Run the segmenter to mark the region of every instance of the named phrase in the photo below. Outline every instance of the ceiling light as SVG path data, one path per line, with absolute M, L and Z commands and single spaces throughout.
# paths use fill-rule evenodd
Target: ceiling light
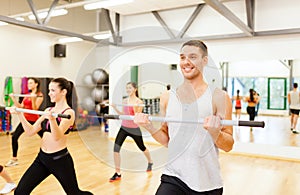
M 24 21 L 26 20 L 22 17 L 16 17 L 15 19 L 19 21 Z
M 90 10 L 102 8 L 105 8 L 113 6 L 125 4 L 133 2 L 135 0 L 103 0 L 105 1 L 95 2 L 97 3 L 92 3 L 84 5 L 84 9 L 86 10 Z
M 0 26 L 8 25 L 8 23 L 0 21 Z
M 76 42 L 84 40 L 83 39 L 76 37 L 66 37 L 64 38 L 60 38 L 58 41 L 58 42 L 63 43 Z
M 93 38 L 98 39 L 107 39 L 111 37 L 111 34 L 110 33 L 106 33 L 104 34 L 98 34 L 93 36 Z
M 65 15 L 69 12 L 65 9 L 56 9 L 58 10 L 53 10 L 51 14 L 52 17 L 57 16 Z M 38 13 L 38 17 L 41 19 L 43 19 L 47 17 L 48 13 L 47 11 L 43 12 Z M 36 19 L 34 15 L 32 14 L 27 17 L 31 20 L 35 20 Z

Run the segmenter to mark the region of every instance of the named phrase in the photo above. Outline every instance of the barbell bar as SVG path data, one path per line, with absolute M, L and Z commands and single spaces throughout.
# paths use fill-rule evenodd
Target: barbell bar
M 112 105 L 119 106 L 141 106 L 146 107 L 147 105 L 147 107 L 151 106 L 151 104 L 145 105 L 147 104 L 116 104 L 104 103 L 100 103 L 100 105 L 109 106 L 114 106 Z
M 16 108 L 14 109 L 18 112 L 28 113 L 30 114 L 45 115 L 46 113 L 45 111 L 33 110 L 21 108 Z M 56 113 L 52 113 L 52 116 L 56 118 L 58 117 L 63 118 L 70 119 L 71 117 L 71 115 L 63 114 Z M 10 107 L 6 107 L 0 106 L 0 109 L 10 110 L 12 108 Z
M 265 124 L 265 122 L 263 121 L 251 121 L 233 120 L 221 120 L 221 124 L 225 126 L 242 126 L 259 127 L 264 128 Z M 204 119 L 192 120 L 183 120 L 171 118 L 157 117 L 153 116 L 149 116 L 148 119 L 150 121 L 162 122 L 177 123 L 181 123 L 198 124 L 202 124 L 204 123 Z M 134 116 L 132 115 L 114 115 L 104 114 L 104 118 L 107 119 L 129 120 L 134 120 Z
M 95 115 L 90 115 L 86 114 L 88 115 L 82 114 L 78 115 L 83 118 L 103 118 L 103 116 L 99 115 L 101 116 Z
M 25 94 L 11 94 L 12 96 L 17 97 L 44 97 L 40 95 L 39 95 Z M 5 96 L 10 96 L 10 94 L 5 94 Z

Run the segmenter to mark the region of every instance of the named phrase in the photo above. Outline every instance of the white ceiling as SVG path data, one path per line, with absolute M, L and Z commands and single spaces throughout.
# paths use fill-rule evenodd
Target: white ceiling
M 69 13 L 64 16 L 49 18 L 48 22 L 44 24 L 40 24 L 35 20 L 28 20 L 28 15 L 32 14 L 31 4 L 37 12 L 48 11 L 51 7 L 54 1 L 55 0 L 0 0 L 0 20 L 2 16 L 13 18 L 22 16 L 25 20 L 25 25 L 18 22 L 21 26 L 38 29 L 39 27 L 47 31 L 51 32 L 52 29 L 47 29 L 47 27 L 59 29 L 63 31 L 87 35 L 98 31 L 95 20 L 99 14 L 99 10 L 85 10 L 83 7 L 84 4 L 96 2 L 100 0 L 59 0 L 55 7 L 56 9 L 61 8 L 66 8 Z M 104 8 L 113 13 L 117 13 L 122 16 L 127 15 L 132 15 L 144 13 L 150 13 L 153 11 L 157 11 L 181 8 L 191 6 L 195 6 L 204 2 L 201 0 L 134 0 L 133 2 L 122 5 L 115 6 Z M 64 34 L 68 36 L 68 33 L 61 32 L 57 34 Z M 13 20 L 12 24 L 16 24 Z
M 158 11 L 162 10 L 179 8 L 184 7 L 195 5 L 202 3 L 205 3 L 201 0 L 136 0 L 132 3 L 129 3 L 129 4 L 112 7 L 110 9 L 113 11 L 118 13 L 122 15 L 129 15 L 143 13 L 154 11 Z
M 70 12 L 64 16 L 50 18 L 47 22 L 40 24 L 36 21 L 31 21 L 26 17 L 33 12 L 30 6 L 30 3 L 36 11 L 48 11 L 54 1 L 55 0 L 0 0 L 0 20 L 17 25 L 67 36 L 72 36 L 83 35 L 82 39 L 96 41 L 93 39 L 89 39 L 87 34 L 91 32 L 98 32 L 95 22 L 90 22 L 100 15 L 98 10 L 84 10 L 83 6 L 84 4 L 94 2 L 100 0 L 59 0 L 55 8 L 65 8 Z M 197 5 L 205 3 L 227 19 L 243 32 L 242 36 L 253 36 L 281 34 L 300 33 L 300 28 L 294 29 L 282 29 L 282 31 L 270 32 L 253 32 L 254 27 L 251 23 L 255 19 L 251 18 L 251 14 L 257 15 L 256 10 L 253 6 L 259 0 L 135 0 L 134 2 L 122 5 L 105 8 L 112 13 L 117 13 L 122 16 L 139 14 L 144 13 L 150 13 L 154 11 L 160 12 L 158 11 L 190 7 L 197 8 Z M 231 1 L 241 1 L 247 8 L 247 16 L 250 21 L 250 23 L 246 24 L 239 19 L 236 14 L 226 8 L 227 7 L 222 4 Z M 24 16 L 26 22 L 16 22 L 10 18 L 17 16 Z M 274 1 L 269 0 L 265 0 L 271 7 Z M 216 38 L 227 37 L 221 35 Z M 293 0 L 289 0 L 290 2 L 294 2 Z M 113 23 L 116 21 L 110 21 Z
M 134 0 L 134 2 L 122 5 L 106 8 L 122 15 L 129 15 L 149 12 L 183 7 L 195 5 L 202 3 L 205 1 L 199 0 Z M 27 0 L 0 0 L 0 15 L 5 15 L 5 16 L 25 14 L 25 13 L 32 12 L 28 4 Z M 57 6 L 76 7 L 83 6 L 83 4 L 98 1 L 100 0 L 60 0 Z M 52 5 L 53 0 L 32 0 L 37 10 L 47 9 Z

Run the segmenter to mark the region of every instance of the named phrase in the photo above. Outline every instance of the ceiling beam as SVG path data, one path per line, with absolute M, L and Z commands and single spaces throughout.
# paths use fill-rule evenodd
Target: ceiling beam
M 119 13 L 115 13 L 115 32 L 117 37 L 121 36 L 120 35 L 120 14 Z
M 249 27 L 242 21 L 233 13 L 225 6 L 217 0 L 204 0 L 206 4 L 213 8 L 214 9 L 235 25 L 248 36 L 253 36 L 253 29 L 252 29 Z
M 51 5 L 51 8 L 50 6 L 48 13 L 47 11 L 47 15 L 43 22 L 43 25 L 47 25 L 47 24 L 49 21 L 51 17 L 52 13 L 53 12 L 55 8 L 58 3 L 59 0 L 54 0 Z
M 7 22 L 7 23 L 23 27 L 42 31 L 50 33 L 55 34 L 66 36 L 77 37 L 81 38 L 84 40 L 99 43 L 99 40 L 93 38 L 93 37 L 80 34 L 66 31 L 40 25 L 27 22 L 20 21 L 9 17 L 0 15 L 0 21 Z M 274 30 L 260 31 L 254 32 L 254 37 L 270 36 L 279 35 L 300 34 L 300 28 L 295 28 L 291 29 L 284 29 Z M 141 42 L 125 43 L 119 45 L 121 46 L 132 46 L 145 44 L 174 43 L 181 43 L 187 40 L 192 38 L 190 37 L 186 38 L 179 38 L 164 40 L 157 40 Z M 243 38 L 248 37 L 243 33 L 238 33 L 236 34 L 214 35 L 214 36 L 192 37 L 194 38 L 198 38 L 202 40 L 217 40 L 226 39 L 239 38 Z M 107 44 L 115 45 L 114 44 L 114 43 L 107 42 Z
M 176 38 L 175 37 L 174 33 L 173 33 L 165 22 L 161 17 L 157 11 L 152 11 L 152 13 L 164 29 L 170 37 L 170 38 L 174 39 L 172 38 Z
M 255 0 L 245 0 L 246 8 L 247 19 L 247 23 L 250 28 L 254 30 L 254 23 L 255 19 L 254 17 L 255 13 L 254 15 L 255 11 Z
M 124 42 L 120 45 L 119 46 L 129 47 L 133 46 L 152 45 L 170 44 L 175 43 L 182 43 L 189 40 L 193 39 L 206 40 L 217 40 L 230 39 L 239 38 L 243 38 L 248 37 L 243 33 L 237 33 L 235 34 L 219 35 L 205 36 L 189 37 L 177 38 L 173 39 L 157 40 L 133 42 L 125 43 Z
M 45 26 L 37 24 L 33 24 L 28 22 L 23 21 L 19 21 L 9 17 L 0 15 L 0 21 L 7 22 L 7 23 L 23 27 L 32 29 L 46 32 L 50 33 L 55 34 L 66 36 L 82 38 L 84 40 L 97 43 L 99 40 L 93 38 L 93 37 L 71 32 Z
M 279 60 L 279 62 L 289 70 L 290 68 L 290 67 L 287 63 L 286 64 L 284 60 Z
M 274 30 L 258 31 L 254 33 L 255 37 L 260 36 L 265 36 L 280 35 L 296 34 L 300 34 L 300 28 L 295 28 L 291 29 L 284 29 Z
M 177 38 L 182 38 L 188 29 L 194 21 L 204 6 L 206 4 L 198 4 L 196 8 L 186 23 L 177 36 Z
M 38 13 L 35 7 L 33 2 L 31 1 L 33 0 L 27 0 L 29 6 L 32 12 L 35 17 L 38 24 L 42 24 L 42 22 L 38 15 Z
M 111 33 L 114 44 L 116 45 L 118 44 L 118 40 L 116 34 L 114 30 L 110 16 L 110 11 L 108 9 L 102 8 L 103 13 L 104 11 L 104 16 L 107 23 L 109 29 Z
M 122 42 L 122 39 L 120 31 L 120 15 L 119 13 L 115 13 L 115 34 L 117 43 L 115 44 L 117 45 Z
M 198 39 L 206 41 L 209 40 L 217 40 L 232 39 L 245 38 L 249 38 L 249 36 L 248 36 L 243 33 L 235 33 L 233 34 L 214 35 L 208 36 L 186 37 L 182 38 L 170 39 L 161 40 L 145 41 L 144 41 L 125 43 L 120 44 L 119 46 L 129 47 L 130 46 L 138 46 L 150 44 L 157 45 L 166 44 L 171 43 L 169 44 L 176 43 L 182 43 L 191 39 Z M 296 28 L 294 29 L 277 30 L 263 31 L 259 31 L 254 33 L 254 37 L 274 36 L 280 35 L 299 34 L 300 36 L 300 28 Z
M 82 0 L 84 1 L 80 1 L 72 3 L 68 3 L 61 5 L 56 6 L 56 9 L 68 9 L 78 7 L 84 6 L 85 4 L 97 2 L 100 0 Z M 14 14 L 16 15 L 11 15 L 11 17 L 22 17 L 27 16 L 33 13 L 31 12 L 22 12 L 24 13 Z M 45 8 L 37 10 L 37 12 L 42 12 L 47 11 L 50 9 L 48 8 Z

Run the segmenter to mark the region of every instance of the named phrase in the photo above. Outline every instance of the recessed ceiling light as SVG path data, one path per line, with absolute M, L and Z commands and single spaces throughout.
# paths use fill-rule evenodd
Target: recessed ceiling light
M 76 42 L 81 41 L 84 39 L 77 37 L 64 37 L 66 38 L 61 38 L 57 41 L 61 43 Z
M 97 3 L 92 3 L 84 5 L 84 9 L 87 10 L 91 10 L 96 9 L 109 7 L 119 5 L 130 3 L 134 1 L 135 0 L 103 0 L 105 1 L 95 2 Z

